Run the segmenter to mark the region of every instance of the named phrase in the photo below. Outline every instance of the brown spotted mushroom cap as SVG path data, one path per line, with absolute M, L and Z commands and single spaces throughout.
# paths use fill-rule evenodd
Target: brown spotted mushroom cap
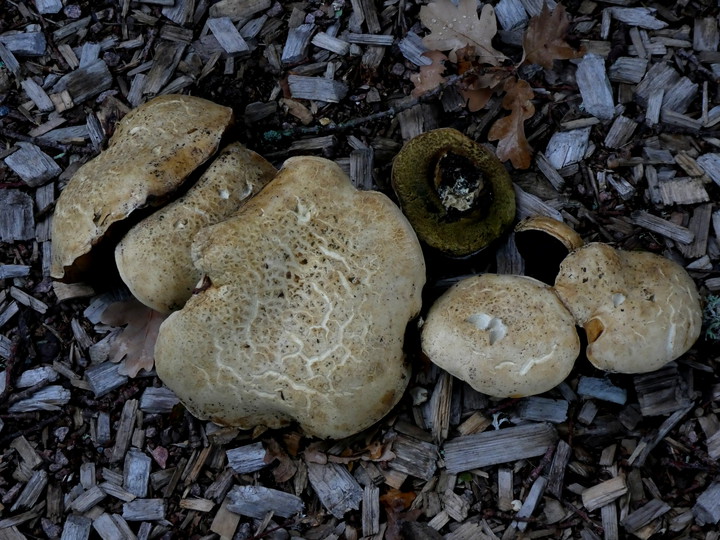
M 682 267 L 663 257 L 647 252 L 624 252 L 602 243 L 591 243 L 573 252 L 562 263 L 555 284 L 556 291 L 578 322 L 585 330 L 588 338 L 587 357 L 598 368 L 612 372 L 639 373 L 654 371 L 686 352 L 698 338 L 701 330 L 702 312 L 695 284 Z
M 548 391 L 564 380 L 570 372 L 579 353 L 580 343 L 572 316 L 549 286 L 535 279 L 523 276 L 484 274 L 462 280 L 440 297 L 430 309 L 422 331 L 422 351 L 437 365 L 456 377 L 466 382 L 478 391 L 494 397 L 516 397 L 532 395 Z
M 112 226 L 140 208 L 165 202 L 166 196 L 176 190 L 195 169 L 216 152 L 223 134 L 232 121 L 232 110 L 203 99 L 181 95 L 167 95 L 152 99 L 126 115 L 120 122 L 105 151 L 78 169 L 60 195 L 54 213 L 52 229 L 52 253 L 51 276 L 68 282 L 79 279 L 88 270 L 90 249 L 100 242 Z
M 237 211 L 247 200 L 263 188 L 277 173 L 276 169 L 262 157 L 238 143 L 234 143 L 223 149 L 200 178 L 183 197 L 155 212 L 135 226 L 129 231 L 115 249 L 115 259 L 121 277 L 136 298 L 156 311 L 167 313 L 181 308 L 190 297 L 193 289 L 203 276 L 193 265 L 190 251 L 192 240 L 199 229 L 221 221 Z
M 297 157 L 288 159 L 274 180 L 230 219 L 199 231 L 191 249 L 195 265 L 209 280 L 210 286 L 191 297 L 183 309 L 170 315 L 161 327 L 155 351 L 157 373 L 197 417 L 248 429 L 259 425 L 275 428 L 296 421 L 308 435 L 337 438 L 354 434 L 378 421 L 398 402 L 408 382 L 409 370 L 403 356 L 403 340 L 407 322 L 419 312 L 425 275 L 423 255 L 415 233 L 397 206 L 381 193 L 358 191 L 335 163 L 321 158 Z

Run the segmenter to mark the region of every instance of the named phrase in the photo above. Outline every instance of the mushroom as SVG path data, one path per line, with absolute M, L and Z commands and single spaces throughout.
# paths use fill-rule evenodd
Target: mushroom
M 661 256 L 647 252 L 624 252 L 602 243 L 591 243 L 573 252 L 562 262 L 554 287 L 557 293 L 587 334 L 588 344 L 586 354 L 592 364 L 606 371 L 626 373 L 641 373 L 653 371 L 684 354 L 696 341 L 701 331 L 702 313 L 699 296 L 693 281 L 681 266 Z
M 168 95 L 155 98 L 127 114 L 120 122 L 105 151 L 78 169 L 60 195 L 55 208 L 52 227 L 53 246 L 51 268 L 51 277 L 74 282 L 85 275 L 91 263 L 90 252 L 118 223 L 145 206 L 156 206 L 165 202 L 168 195 L 175 191 L 195 169 L 216 152 L 223 134 L 232 121 L 232 110 L 199 98 L 180 95 Z
M 426 267 L 417 237 L 400 210 L 383 193 L 358 191 L 335 163 L 321 158 L 295 157 L 288 159 L 275 179 L 231 218 L 197 232 L 192 248 L 193 263 L 206 278 L 207 286 L 191 297 L 182 309 L 171 314 L 161 327 L 155 350 L 157 373 L 195 416 L 221 424 L 249 429 L 258 426 L 277 428 L 295 421 L 311 436 L 341 438 L 358 432 L 382 418 L 399 400 L 408 382 L 409 368 L 404 359 L 403 342 L 407 322 L 419 312 Z
M 115 249 L 115 260 L 122 279 L 136 298 L 156 311 L 167 313 L 181 308 L 190 297 L 194 287 L 203 276 L 193 265 L 190 251 L 193 238 L 199 229 L 223 220 L 235 212 L 270 181 L 278 171 L 263 158 L 238 143 L 233 143 L 225 148 L 184 196 L 147 217 L 129 231 Z
M 580 351 L 580 344 L 573 317 L 549 286 L 531 277 L 508 275 L 484 274 L 462 280 L 441 296 L 429 310 L 421 335 L 422 350 L 430 360 L 454 376 L 466 382 L 478 391 L 494 397 L 518 397 L 532 395 L 548 391 L 564 380 L 570 372 Z
M 503 233 L 512 222 L 515 215 L 515 198 L 512 183 L 506 169 L 491 151 L 450 127 L 430 131 L 411 139 L 395 157 L 392 169 L 392 185 L 402 208 L 421 240 L 444 254 L 457 257 L 470 255 L 484 248 Z
M 582 246 L 584 242 L 578 233 L 565 223 L 546 216 L 537 215 L 525 219 L 518 223 L 514 229 L 516 246 L 525 263 L 525 274 L 540 280 L 548 284 L 553 284 L 559 270 L 560 264 L 569 253 Z

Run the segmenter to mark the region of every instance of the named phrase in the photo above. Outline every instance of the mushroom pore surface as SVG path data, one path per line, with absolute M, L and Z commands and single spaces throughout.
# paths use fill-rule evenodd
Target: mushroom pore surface
M 598 368 L 609 371 L 625 373 L 640 373 L 654 371 L 687 351 L 698 338 L 701 330 L 702 314 L 699 298 L 694 282 L 681 266 L 663 257 L 649 252 L 624 252 L 602 243 L 591 243 L 573 252 L 562 262 L 554 288 L 580 325 L 584 327 L 588 338 L 587 357 Z
M 130 112 L 120 121 L 107 149 L 79 168 L 60 195 L 55 208 L 52 227 L 53 246 L 51 264 L 51 276 L 66 281 L 81 279 L 90 266 L 89 253 L 94 245 L 101 241 L 112 225 L 124 219 L 137 209 L 164 201 L 165 196 L 177 189 L 193 171 L 215 153 L 223 134 L 232 121 L 232 110 L 200 98 L 181 95 L 168 95 L 155 98 Z
M 426 270 L 419 242 L 400 210 L 383 194 L 357 191 L 335 163 L 319 158 L 299 157 L 288 159 L 274 180 L 230 219 L 199 232 L 193 245 L 193 259 L 198 269 L 209 278 L 210 286 L 192 297 L 183 309 L 174 313 L 162 324 L 155 350 L 157 373 L 195 415 L 221 424 L 250 428 L 255 426 L 280 427 L 294 420 L 310 435 L 339 438 L 361 431 L 383 417 L 399 400 L 408 382 L 409 370 L 403 356 L 403 340 L 407 322 L 419 312 Z
M 278 171 L 263 158 L 238 143 L 233 143 L 222 150 L 205 172 L 183 197 L 155 212 L 136 225 L 128 232 L 115 249 L 115 260 L 121 277 L 136 298 L 156 311 L 167 313 L 181 308 L 190 297 L 193 289 L 201 278 L 201 273 L 193 265 L 191 254 L 191 244 L 196 233 L 202 228 L 221 221 L 237 211 L 247 199 L 253 196 L 271 180 Z
M 440 297 L 429 310 L 422 332 L 422 351 L 436 364 L 480 392 L 496 397 L 518 397 L 541 393 L 551 389 L 564 380 L 571 370 L 580 350 L 580 342 L 572 316 L 549 286 L 535 279 L 523 276 L 484 274 L 462 280 Z

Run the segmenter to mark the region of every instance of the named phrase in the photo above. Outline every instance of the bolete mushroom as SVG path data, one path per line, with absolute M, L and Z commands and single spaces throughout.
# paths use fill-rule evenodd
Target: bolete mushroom
M 194 170 L 216 152 L 223 134 L 232 121 L 232 110 L 203 99 L 181 95 L 168 95 L 155 98 L 128 113 L 120 122 L 105 151 L 78 169 L 60 195 L 55 208 L 52 227 L 52 249 L 51 276 L 64 281 L 76 281 L 86 273 L 90 265 L 90 252 L 109 232 L 112 227 L 139 209 L 164 203 L 167 196 L 178 188 Z
M 640 373 L 653 371 L 684 354 L 696 341 L 701 331 L 702 313 L 698 292 L 693 281 L 681 266 L 661 256 L 647 252 L 624 252 L 602 243 L 591 243 L 574 251 L 561 264 L 554 288 L 564 303 L 587 334 L 588 344 L 586 354 L 592 364 L 606 371 L 626 373 Z
M 501 236 L 515 218 L 515 196 L 511 180 L 505 168 L 492 152 L 454 129 L 444 128 L 427 132 L 409 140 L 394 159 L 392 170 L 392 185 L 402 209 L 422 241 L 445 254 L 456 257 L 467 256 L 479 251 Z
M 161 327 L 155 350 L 157 373 L 194 415 L 224 425 L 251 428 L 260 425 L 275 428 L 295 421 L 311 436 L 339 438 L 359 432 L 384 416 L 399 400 L 408 382 L 409 370 L 402 353 L 406 323 L 419 312 L 425 275 L 423 254 L 414 231 L 399 209 L 383 193 L 358 191 L 335 163 L 321 158 L 297 157 L 288 159 L 274 180 L 229 219 L 199 231 L 192 246 L 193 263 L 206 277 L 207 286 L 189 299 L 184 308 L 171 314 Z
M 564 380 L 571 371 L 580 350 L 580 342 L 572 316 L 549 286 L 531 277 L 508 275 L 484 274 L 462 280 L 441 296 L 429 310 L 421 335 L 422 350 L 430 360 L 451 374 L 466 382 L 478 391 L 494 397 L 518 397 L 532 395 L 548 391 Z
M 185 304 L 202 275 L 193 265 L 190 251 L 193 238 L 199 229 L 221 221 L 237 211 L 247 200 L 263 188 L 276 174 L 277 170 L 263 158 L 238 143 L 233 143 L 222 150 L 205 172 L 184 196 L 150 215 L 132 228 L 115 248 L 115 260 L 122 279 L 136 298 L 152 309 L 164 313 L 179 309 Z

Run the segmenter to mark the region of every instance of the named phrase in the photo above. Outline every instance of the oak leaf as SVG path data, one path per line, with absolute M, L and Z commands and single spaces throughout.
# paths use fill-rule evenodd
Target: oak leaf
M 548 69 L 552 68 L 554 60 L 559 60 L 577 58 L 584 55 L 584 49 L 576 50 L 567 43 L 566 38 L 570 22 L 564 7 L 560 4 L 551 12 L 546 3 L 544 3 L 541 13 L 531 18 L 523 38 L 524 63 L 536 64 Z
M 488 135 L 489 140 L 499 140 L 497 148 L 497 156 L 502 161 L 510 160 L 513 166 L 518 169 L 527 169 L 531 164 L 532 149 L 527 140 L 524 130 L 524 121 L 534 116 L 535 108 L 531 101 L 535 94 L 527 81 L 522 80 L 508 79 L 505 84 L 506 93 L 502 102 L 502 107 L 510 111 L 510 115 L 497 120 L 492 127 Z
M 411 94 L 415 97 L 418 97 L 437 88 L 441 84 L 445 81 L 445 78 L 442 76 L 446 69 L 444 63 L 449 58 L 439 51 L 428 51 L 422 54 L 433 62 L 429 65 L 421 66 L 418 73 L 411 76 L 411 80 L 415 86 Z
M 492 46 L 492 40 L 497 32 L 497 21 L 493 7 L 488 4 L 483 6 L 480 17 L 478 17 L 476 0 L 460 0 L 456 6 L 451 0 L 437 0 L 421 7 L 419 15 L 421 21 L 432 33 L 423 38 L 423 42 L 430 50 L 449 51 L 448 58 L 453 62 L 457 60 L 456 51 L 467 46 L 473 46 L 479 63 L 494 65 L 498 65 L 507 58 Z
M 465 75 L 457 85 L 458 91 L 465 100 L 467 108 L 471 112 L 475 112 L 484 108 L 492 96 L 496 88 L 509 76 L 509 72 L 502 70 L 488 70 L 478 73 L 477 71 L 470 73 L 477 66 L 474 60 L 472 47 L 466 47 L 457 51 L 457 69 L 458 75 Z
M 126 362 L 118 369 L 119 373 L 133 377 L 142 369 L 149 371 L 154 367 L 154 348 L 160 326 L 167 316 L 151 309 L 133 298 L 129 300 L 117 302 L 109 305 L 103 312 L 101 316 L 101 323 L 113 326 L 125 326 L 112 343 L 110 350 L 110 361 L 119 362 L 124 358 Z

